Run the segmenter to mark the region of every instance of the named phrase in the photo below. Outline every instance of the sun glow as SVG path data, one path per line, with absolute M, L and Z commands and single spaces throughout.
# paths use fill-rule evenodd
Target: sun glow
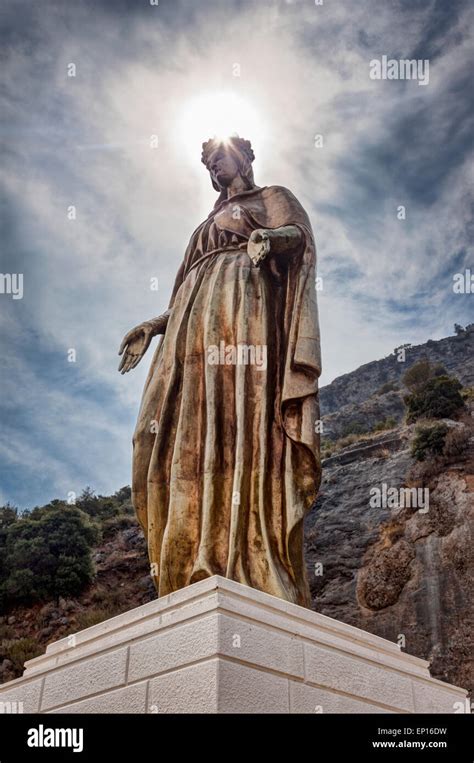
M 181 112 L 178 124 L 178 138 L 180 146 L 185 149 L 191 158 L 196 162 L 196 156 L 200 156 L 202 143 L 210 138 L 216 137 L 224 141 L 231 136 L 236 134 L 251 141 L 254 148 L 262 143 L 262 121 L 250 102 L 236 94 L 227 92 L 205 94 L 194 97 L 188 101 Z

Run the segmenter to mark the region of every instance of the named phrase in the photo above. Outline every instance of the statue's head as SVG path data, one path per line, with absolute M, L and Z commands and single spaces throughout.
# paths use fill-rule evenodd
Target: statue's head
M 252 166 L 252 162 L 255 158 L 250 141 L 244 139 L 237 136 L 233 136 L 224 140 L 214 138 L 204 143 L 201 160 L 209 171 L 214 189 L 220 192 L 226 189 L 239 174 L 249 189 L 255 187 Z

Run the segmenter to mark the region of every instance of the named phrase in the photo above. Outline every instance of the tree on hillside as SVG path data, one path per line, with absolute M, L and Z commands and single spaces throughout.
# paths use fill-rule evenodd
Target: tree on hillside
M 0 603 L 7 606 L 19 603 L 24 603 L 76 595 L 93 579 L 94 571 L 90 552 L 98 537 L 98 529 L 80 509 L 59 501 L 54 501 L 45 507 L 37 508 L 7 525 L 3 540 L 3 563 L 0 573 Z
M 7 503 L 6 505 L 0 508 L 0 592 L 1 590 L 1 581 L 4 580 L 7 575 L 6 556 L 5 551 L 7 534 L 10 527 L 18 518 L 18 509 Z M 0 595 L 0 605 L 1 603 L 1 593 Z
M 447 375 L 447 371 L 442 364 L 433 364 L 426 358 L 424 358 L 414 364 L 407 370 L 402 378 L 403 384 L 412 392 L 423 386 L 431 379 L 437 376 Z
M 90 487 L 86 487 L 76 502 L 77 507 L 83 511 L 95 520 L 105 520 L 118 515 L 120 512 L 120 500 L 117 499 L 117 495 L 109 497 L 95 495 L 94 491 Z
M 404 401 L 407 408 L 407 422 L 411 423 L 421 418 L 448 418 L 458 413 L 464 406 L 464 402 L 460 393 L 462 386 L 458 379 L 448 375 L 445 368 L 440 364 L 431 364 L 427 359 L 423 359 L 408 369 L 403 378 L 403 382 L 409 390 L 409 394 L 404 397 Z
M 416 460 L 423 461 L 428 457 L 442 455 L 445 444 L 446 437 L 449 430 L 447 426 L 441 422 L 432 426 L 426 427 L 417 427 L 411 450 L 412 454 Z

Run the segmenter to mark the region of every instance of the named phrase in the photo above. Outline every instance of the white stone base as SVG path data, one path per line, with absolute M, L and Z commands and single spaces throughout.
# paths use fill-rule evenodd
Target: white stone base
M 23 712 L 61 713 L 316 713 L 453 713 L 466 704 L 466 691 L 431 678 L 427 662 L 404 653 L 394 643 L 293 604 L 226 579 L 215 576 L 113 618 L 49 645 L 45 654 L 26 663 L 23 677 L 0 686 L 0 703 L 23 702 Z

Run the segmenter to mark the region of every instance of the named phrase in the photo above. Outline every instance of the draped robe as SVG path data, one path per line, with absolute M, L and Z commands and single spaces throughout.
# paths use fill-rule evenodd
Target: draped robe
M 208 218 L 193 232 L 176 279 L 166 331 L 155 352 L 145 386 L 134 438 L 132 499 L 145 535 L 156 589 L 160 597 L 215 573 L 307 607 L 310 596 L 303 555 L 303 519 L 316 497 L 320 479 L 319 437 L 316 424 L 319 418 L 318 379 L 320 372 L 320 348 L 315 283 L 316 252 L 309 218 L 293 194 L 282 186 L 252 189 L 218 201 Z M 294 224 L 301 232 L 301 242 L 292 250 L 270 255 L 257 269 L 246 252 L 249 235 L 257 228 L 276 228 Z M 228 354 L 228 349 L 243 347 L 257 348 L 253 363 L 246 353 Z

